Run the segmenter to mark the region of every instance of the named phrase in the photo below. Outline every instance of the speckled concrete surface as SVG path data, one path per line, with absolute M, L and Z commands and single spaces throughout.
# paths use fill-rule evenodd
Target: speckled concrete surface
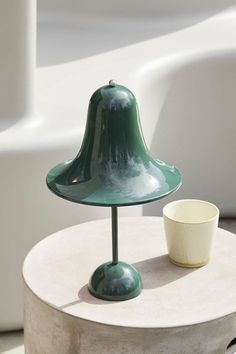
M 2 334 L 0 336 L 0 353 L 3 354 L 24 354 L 23 339 L 23 332 L 12 332 L 14 333 L 10 333 Z M 236 354 L 236 345 L 235 345 L 231 347 L 226 351 L 226 354 Z
M 23 339 L 23 333 L 24 332 L 20 331 L 18 332 L 6 333 L 0 334 L 0 353 L 3 354 L 24 354 Z M 236 233 L 236 219 L 230 219 L 228 220 L 221 220 L 219 225 L 220 227 L 230 231 Z M 226 353 L 229 354 L 236 354 L 236 345 L 234 345 L 228 349 Z
M 211 259 L 207 266 L 191 270 L 173 266 L 166 256 L 166 248 L 162 218 L 152 217 L 119 218 L 120 233 L 119 240 L 123 258 L 136 266 L 143 278 L 143 290 L 141 296 L 126 302 L 110 303 L 95 299 L 90 295 L 85 285 L 93 269 L 105 259 L 110 251 L 110 245 L 107 241 L 110 229 L 110 220 L 95 221 L 68 228 L 46 238 L 34 247 L 25 260 L 23 274 L 25 282 L 25 336 L 26 351 L 31 354 L 46 353 L 69 354 L 73 352 L 83 354 L 107 354 L 113 353 L 140 354 L 165 354 L 190 354 L 190 345 L 192 354 L 223 354 L 236 332 L 236 304 L 234 295 L 236 290 L 233 280 L 236 274 L 235 255 L 236 238 L 234 234 L 218 228 Z M 89 254 L 96 255 L 95 259 L 87 259 Z M 96 247 L 99 243 L 99 253 Z

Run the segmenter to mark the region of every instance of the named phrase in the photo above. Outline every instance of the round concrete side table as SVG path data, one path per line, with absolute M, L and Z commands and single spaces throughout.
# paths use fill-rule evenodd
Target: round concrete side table
M 110 220 L 103 220 L 86 223 L 63 230 L 48 237 L 36 245 L 27 256 L 23 267 L 25 298 L 25 348 L 27 354 L 175 354 L 224 354 L 227 346 L 236 335 L 236 235 L 218 228 L 212 258 L 209 264 L 201 268 L 190 269 L 177 267 L 169 262 L 165 242 L 162 219 L 155 217 L 141 217 L 119 219 L 120 259 L 134 265 L 141 273 L 144 288 L 140 296 L 131 300 L 120 302 L 111 302 L 100 300 L 90 295 L 87 288 L 88 279 L 97 265 L 110 258 L 111 241 Z

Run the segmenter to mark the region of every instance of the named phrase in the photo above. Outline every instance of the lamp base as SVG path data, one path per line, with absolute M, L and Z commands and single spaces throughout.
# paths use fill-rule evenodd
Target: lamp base
M 115 264 L 111 262 L 107 262 L 98 267 L 94 272 L 91 277 L 88 286 L 90 293 L 94 296 L 101 299 L 112 301 L 121 301 L 130 299 L 135 297 L 139 295 L 142 290 L 142 281 L 140 275 L 134 267 L 128 264 L 123 262 L 119 262 Z

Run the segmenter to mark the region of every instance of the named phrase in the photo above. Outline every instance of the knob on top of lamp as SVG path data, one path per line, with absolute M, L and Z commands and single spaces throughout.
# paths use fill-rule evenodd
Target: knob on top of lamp
M 82 144 L 78 155 L 72 160 L 59 164 L 50 171 L 47 177 L 47 185 L 54 193 L 61 197 L 77 203 L 105 206 L 124 206 L 147 203 L 163 197 L 175 191 L 181 184 L 181 174 L 174 166 L 170 166 L 152 157 L 145 143 L 141 129 L 136 98 L 128 88 L 117 84 L 114 80 L 110 80 L 108 85 L 102 87 L 95 91 L 90 100 L 89 105 L 85 132 Z

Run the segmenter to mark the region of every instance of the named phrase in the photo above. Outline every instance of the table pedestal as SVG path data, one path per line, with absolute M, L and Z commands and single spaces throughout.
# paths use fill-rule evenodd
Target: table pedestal
M 236 236 L 226 231 L 218 229 L 211 260 L 209 264 L 201 268 L 190 269 L 177 267 L 170 263 L 167 256 L 162 222 L 162 218 L 142 217 L 143 218 L 121 218 L 119 235 L 120 259 L 134 265 L 142 275 L 144 288 L 140 296 L 131 300 L 120 302 L 104 301 L 93 297 L 87 290 L 87 282 L 93 270 L 100 264 L 110 259 L 111 239 L 109 220 L 102 220 L 83 224 L 63 230 L 45 239 L 35 246 L 26 258 L 23 271 L 25 290 L 25 346 L 27 354 L 144 354 L 224 354 L 227 346 L 236 335 L 236 263 L 235 258 Z

